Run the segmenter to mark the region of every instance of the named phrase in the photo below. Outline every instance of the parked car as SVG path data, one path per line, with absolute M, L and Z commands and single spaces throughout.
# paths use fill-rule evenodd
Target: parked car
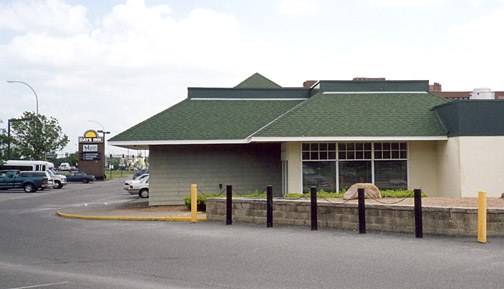
M 139 197 L 144 198 L 148 198 L 149 196 L 149 176 L 147 176 L 147 177 L 140 181 L 136 182 L 132 182 L 129 187 L 128 192 L 131 194 L 137 194 L 138 192 Z
M 47 177 L 43 174 L 39 174 L 37 175 L 33 173 L 44 173 L 42 172 L 33 172 L 29 171 L 25 172 L 21 172 L 17 170 L 2 170 L 0 173 L 0 189 L 4 189 L 21 188 L 26 192 L 34 192 L 39 189 L 43 189 L 47 187 Z
M 86 173 L 82 172 L 71 172 L 66 175 L 66 177 L 68 182 L 79 182 L 88 183 L 91 181 L 95 181 L 95 176 L 93 175 L 87 175 Z
M 136 170 L 132 178 L 134 179 L 132 180 L 134 180 L 140 176 L 144 174 L 149 174 L 149 169 L 140 169 Z
M 144 174 L 133 180 L 134 179 L 126 180 L 123 187 L 124 190 L 128 191 L 130 186 L 133 182 L 138 182 L 144 179 L 150 175 L 148 174 Z M 132 193 L 135 194 L 137 193 Z
M 61 163 L 59 167 L 58 168 L 59 171 L 66 171 L 70 170 L 70 164 L 68 163 Z
M 47 171 L 53 180 L 54 183 L 52 188 L 59 189 L 63 188 L 63 186 L 67 184 L 67 180 L 66 176 L 58 174 L 56 174 L 52 169 Z

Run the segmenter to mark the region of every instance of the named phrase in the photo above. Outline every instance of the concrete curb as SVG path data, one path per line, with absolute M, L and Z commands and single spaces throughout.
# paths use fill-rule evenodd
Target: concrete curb
M 58 211 L 57 213 L 60 217 L 77 219 L 98 220 L 113 220 L 136 221 L 178 221 L 191 222 L 191 217 L 131 217 L 109 216 L 88 216 L 68 214 Z M 205 217 L 198 217 L 197 220 L 200 221 L 205 221 L 208 219 Z

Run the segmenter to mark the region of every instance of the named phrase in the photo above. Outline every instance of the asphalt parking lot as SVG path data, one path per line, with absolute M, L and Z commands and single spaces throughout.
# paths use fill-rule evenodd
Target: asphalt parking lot
M 475 238 L 461 238 L 427 235 L 422 239 L 415 239 L 413 234 L 399 234 L 372 232 L 362 235 L 356 232 L 324 229 L 312 232 L 309 227 L 276 226 L 272 228 L 256 225 L 235 223 L 229 226 L 219 222 L 188 222 L 92 220 L 67 219 L 57 216 L 57 211 L 84 206 L 101 206 L 105 204 L 117 204 L 139 200 L 123 191 L 120 179 L 112 181 L 70 185 L 61 190 L 52 190 L 31 194 L 0 191 L 0 288 L 501 288 L 504 283 L 504 239 L 491 237 L 486 244 L 477 243 Z

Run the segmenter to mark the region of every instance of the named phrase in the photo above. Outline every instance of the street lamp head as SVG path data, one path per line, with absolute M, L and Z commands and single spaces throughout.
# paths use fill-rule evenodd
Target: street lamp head
M 35 96 L 36 100 L 36 115 L 38 116 L 39 112 L 38 114 L 38 97 L 35 90 L 27 83 L 22 81 L 19 81 L 7 80 L 7 83 L 19 83 L 23 84 L 27 86 L 31 89 Z

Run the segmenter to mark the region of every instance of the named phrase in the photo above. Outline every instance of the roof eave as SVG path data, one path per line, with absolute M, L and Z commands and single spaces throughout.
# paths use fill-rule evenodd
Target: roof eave
M 438 141 L 447 140 L 449 136 L 348 136 L 312 137 L 298 136 L 296 137 L 253 137 L 246 139 L 224 139 L 202 140 L 155 140 L 133 141 L 109 141 L 109 144 L 115 146 L 129 148 L 148 148 L 149 146 L 166 145 L 200 145 L 223 144 L 246 144 L 254 142 L 339 142 L 337 141 L 346 142 L 380 141 Z
M 395 141 L 436 141 L 447 140 L 448 136 L 442 135 L 444 136 L 319 136 L 315 137 L 311 136 L 305 137 L 306 136 L 288 137 L 252 137 L 250 142 L 352 142 Z

